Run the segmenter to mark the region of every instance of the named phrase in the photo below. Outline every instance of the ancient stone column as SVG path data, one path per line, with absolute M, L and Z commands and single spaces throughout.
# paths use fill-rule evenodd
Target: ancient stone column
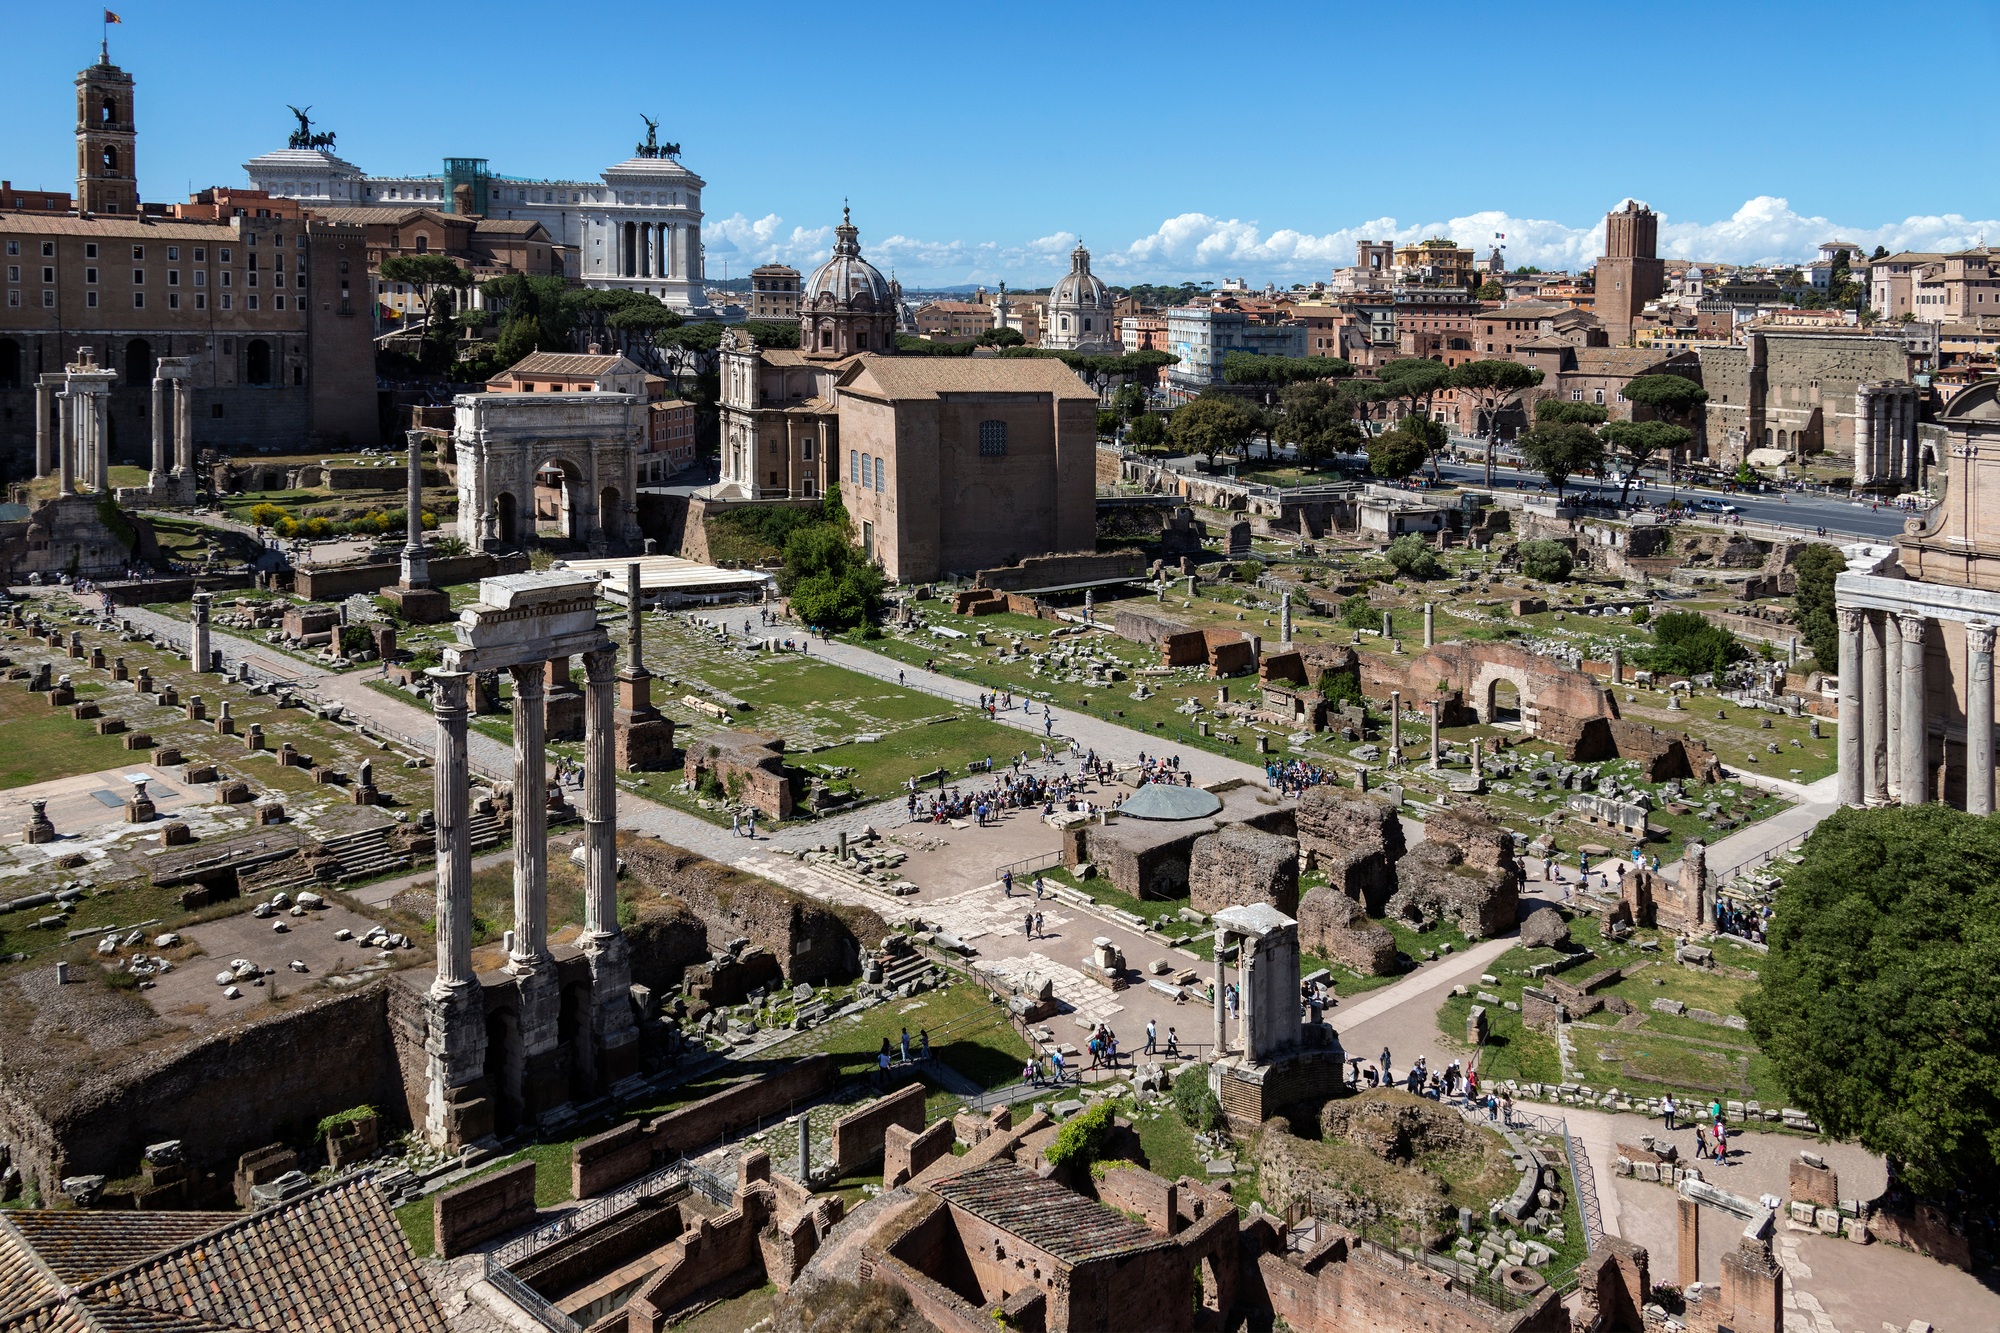
M 1838 670 L 1839 674 L 1838 798 L 1843 805 L 1862 806 L 1865 801 L 1862 685 L 1863 663 L 1863 610 L 1840 606 L 1837 610 L 1840 638 Z
M 1474 778 L 1482 777 L 1482 738 L 1474 737 L 1471 742 L 1471 771 Z
M 191 604 L 190 650 L 189 654 L 192 671 L 204 674 L 212 669 L 209 642 L 210 593 L 196 592 L 193 596 Z
M 434 810 L 436 826 L 436 902 L 437 976 L 430 993 L 441 998 L 474 981 L 471 959 L 472 915 L 470 897 L 471 871 L 467 673 L 432 668 L 427 674 L 434 683 L 433 699 L 435 726 Z
M 1429 766 L 1435 773 L 1441 766 L 1441 700 L 1434 699 L 1429 702 L 1431 713 L 1431 726 L 1429 747 L 1430 751 Z
M 164 491 L 167 478 L 167 451 L 168 443 L 170 382 L 156 374 L 151 384 L 151 465 L 149 479 L 149 487 L 156 497 Z
M 1290 592 L 1281 595 L 1280 615 L 1281 619 L 1281 643 L 1287 647 L 1293 642 L 1293 624 L 1291 598 Z
M 1393 637 L 1393 623 L 1391 611 L 1386 610 L 1382 612 L 1381 635 L 1385 638 Z
M 586 832 L 585 936 L 592 939 L 617 933 L 615 816 L 616 796 L 613 745 L 613 710 L 615 699 L 615 650 L 608 648 L 583 654 L 586 674 L 586 704 L 584 812 Z
M 94 383 L 90 397 L 92 429 L 92 451 L 91 455 L 92 483 L 99 493 L 109 492 L 108 471 L 108 411 L 109 405 L 108 386 Z
M 547 962 L 547 809 L 544 725 L 545 664 L 538 662 L 510 666 L 513 687 L 514 788 L 513 835 L 515 946 L 509 962 L 514 970 L 534 970 Z
M 1390 740 L 1389 765 L 1400 765 L 1401 756 L 1400 747 L 1400 690 L 1392 690 L 1391 695 Z
M 66 387 L 58 397 L 60 427 L 57 445 L 59 484 L 59 496 L 75 496 L 75 440 L 80 428 L 77 395 Z
M 1994 624 L 1974 621 L 1966 625 L 1968 661 L 1965 802 L 1967 813 L 1985 815 L 1993 812 L 1993 741 L 1994 707 L 1993 676 Z
M 1224 954 L 1228 941 L 1228 930 L 1218 926 L 1215 932 L 1214 955 L 1214 1056 L 1218 1058 L 1227 1052 L 1227 1046 Z
M 1610 664 L 1611 680 L 1614 688 L 1623 684 L 1623 652 L 1622 645 L 1614 645 L 1611 651 Z
M 429 587 L 426 547 L 425 549 L 421 514 L 422 488 L 421 431 L 406 432 L 408 451 L 406 506 L 406 543 L 402 553 L 400 581 L 403 587 L 413 589 Z
M 1426 601 L 1423 605 L 1423 643 L 1426 648 L 1434 647 L 1434 604 Z
M 1895 618 L 1902 640 L 1901 706 L 1902 724 L 1902 804 L 1919 805 L 1927 802 L 1930 796 L 1927 751 L 1928 728 L 1925 707 L 1925 640 L 1926 618 L 1919 614 L 1898 613 Z M 1847 695 L 1843 682 L 1843 717 Z
M 1889 799 L 1887 778 L 1886 685 L 1882 619 L 1878 612 L 1864 611 L 1861 629 L 1862 715 L 1862 776 L 1864 800 L 1870 805 L 1886 805 Z
M 35 477 L 47 476 L 54 465 L 52 455 L 58 424 L 57 390 L 64 378 L 59 374 L 43 374 L 37 378 L 35 391 L 36 399 Z
M 184 374 L 175 380 L 175 472 L 184 478 L 192 478 L 194 463 L 191 380 Z

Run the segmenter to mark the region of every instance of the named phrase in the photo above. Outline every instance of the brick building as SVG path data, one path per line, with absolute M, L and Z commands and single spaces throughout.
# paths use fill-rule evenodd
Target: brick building
M 192 359 L 195 446 L 238 451 L 321 444 L 333 447 L 373 444 L 378 436 L 373 349 L 367 315 L 363 237 L 359 229 L 325 221 L 235 214 L 211 221 L 173 219 L 139 205 L 133 175 L 132 79 L 105 61 L 79 74 L 79 214 L 32 207 L 0 214 L 0 446 L 22 467 L 33 459 L 35 378 L 58 371 L 86 344 L 119 375 L 110 406 L 113 463 L 144 463 L 150 455 L 150 404 L 154 366 L 161 356 Z
M 1664 265 L 1657 255 L 1658 215 L 1642 204 L 1628 199 L 1623 207 L 1606 215 L 1606 254 L 1598 259 L 1594 277 L 1595 309 L 1613 346 L 1629 344 L 1634 328 L 1647 303 L 1663 295 L 1665 283 Z
M 484 305 L 477 283 L 510 273 L 560 276 L 574 266 L 574 257 L 554 241 L 539 221 L 528 219 L 494 219 L 418 207 L 402 210 L 384 208 L 322 207 L 310 210 L 313 216 L 364 230 L 372 306 L 378 321 L 424 320 L 428 312 L 422 295 L 407 283 L 385 282 L 380 275 L 381 262 L 392 257 L 442 253 L 468 272 L 473 282 L 464 299 L 474 309 Z

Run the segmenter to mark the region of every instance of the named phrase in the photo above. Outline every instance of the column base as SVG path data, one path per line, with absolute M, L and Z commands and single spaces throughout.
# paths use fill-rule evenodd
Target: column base
M 519 1068 L 507 1070 L 508 1086 L 516 1094 L 521 1120 L 545 1128 L 571 1119 L 567 1053 L 560 1048 L 560 1022 L 561 995 L 554 960 L 546 959 L 513 973 L 517 1002 Z
M 452 618 L 448 593 L 432 588 L 407 588 L 398 584 L 382 590 L 382 595 L 396 605 L 399 615 L 409 622 L 422 624 L 441 623 Z
M 458 1148 L 494 1134 L 494 1111 L 484 1071 L 486 1037 L 483 995 L 477 985 L 465 983 L 425 995 L 427 1026 L 425 1045 L 427 1083 L 424 1133 L 433 1147 Z
M 650 708 L 644 713 L 620 708 L 614 713 L 613 764 L 620 771 L 645 771 L 671 768 L 674 753 L 675 725 L 673 720 Z
M 586 956 L 592 973 L 591 1066 L 595 1090 L 604 1091 L 632 1077 L 638 1070 L 640 1049 L 639 1032 L 631 995 L 629 946 L 623 934 L 612 934 L 585 944 Z

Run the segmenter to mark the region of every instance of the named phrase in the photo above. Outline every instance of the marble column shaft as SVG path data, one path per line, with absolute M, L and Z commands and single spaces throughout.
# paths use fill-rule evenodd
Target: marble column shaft
M 194 465 L 192 418 L 192 382 L 184 376 L 174 380 L 175 440 L 175 471 L 183 475 L 191 475 Z
M 594 939 L 614 935 L 619 931 L 617 907 L 616 796 L 614 765 L 615 650 L 608 648 L 583 654 L 586 676 L 584 820 L 586 827 L 585 935 Z
M 401 561 L 401 584 L 406 589 L 429 588 L 427 560 L 422 523 L 422 489 L 421 432 L 411 431 L 406 434 L 408 454 L 406 496 L 406 542 Z
M 1887 683 L 1882 620 L 1878 613 L 1863 610 L 1861 629 L 1862 717 L 1862 780 L 1864 800 L 1872 806 L 1888 803 Z
M 1925 708 L 1926 687 L 1925 672 L 1925 617 L 1913 614 L 1897 614 L 1895 618 L 1901 637 L 1902 789 L 1901 800 L 1904 805 L 1924 805 L 1930 798 L 1928 767 L 1928 729 Z
M 56 383 L 48 376 L 38 377 L 35 389 L 36 419 L 35 458 L 35 474 L 37 478 L 48 475 L 54 465 L 52 461 L 52 446 L 59 421 L 56 394 Z
M 545 663 L 535 662 L 510 666 L 513 688 L 514 779 L 513 784 L 513 863 L 515 939 L 509 967 L 518 971 L 532 971 L 547 963 L 547 817 L 545 719 Z
M 66 389 L 57 398 L 59 413 L 59 430 L 56 448 L 60 496 L 75 495 L 75 458 L 74 439 L 79 427 L 77 397 Z
M 1224 951 L 1227 947 L 1228 933 L 1226 929 L 1218 927 L 1215 936 L 1213 964 L 1214 968 L 1214 1056 L 1218 1057 L 1226 1052 L 1227 1046 Z
M 1430 703 L 1431 714 L 1430 747 L 1430 766 L 1434 771 L 1439 768 L 1441 760 L 1441 701 L 1433 699 Z
M 92 484 L 100 493 L 109 492 L 108 469 L 108 421 L 109 393 L 100 386 L 91 396 L 92 448 L 91 456 Z
M 1967 740 L 1965 752 L 1965 806 L 1968 813 L 1983 815 L 1992 814 L 1994 801 L 1993 756 L 1994 695 L 1993 690 L 1993 658 L 1995 627 L 1990 623 L 1974 621 L 1966 625 L 1967 647 Z
M 1839 634 L 1838 765 L 1838 799 L 1844 805 L 1861 806 L 1864 802 L 1862 715 L 1863 634 L 1864 612 L 1857 608 L 1839 607 L 1837 611 Z
M 157 376 L 152 380 L 150 409 L 151 451 L 150 485 L 157 491 L 164 483 L 168 466 L 168 435 L 170 411 L 170 382 Z
M 1390 750 L 1388 761 L 1390 765 L 1399 765 L 1401 757 L 1400 726 L 1400 691 L 1391 691 L 1390 743 Z
M 474 980 L 471 957 L 472 924 L 468 722 L 467 691 L 468 673 L 434 669 L 427 672 L 434 684 L 433 703 L 435 726 L 434 810 L 436 826 L 436 900 L 435 909 L 437 976 L 430 992 L 441 999 Z

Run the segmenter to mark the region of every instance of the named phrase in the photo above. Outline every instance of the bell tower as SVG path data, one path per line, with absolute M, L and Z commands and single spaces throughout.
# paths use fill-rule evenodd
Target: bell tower
M 132 76 L 109 62 L 107 45 L 101 47 L 99 62 L 76 76 L 78 174 L 76 195 L 78 211 L 85 213 L 136 215 L 140 210 L 136 181 L 134 87 Z

